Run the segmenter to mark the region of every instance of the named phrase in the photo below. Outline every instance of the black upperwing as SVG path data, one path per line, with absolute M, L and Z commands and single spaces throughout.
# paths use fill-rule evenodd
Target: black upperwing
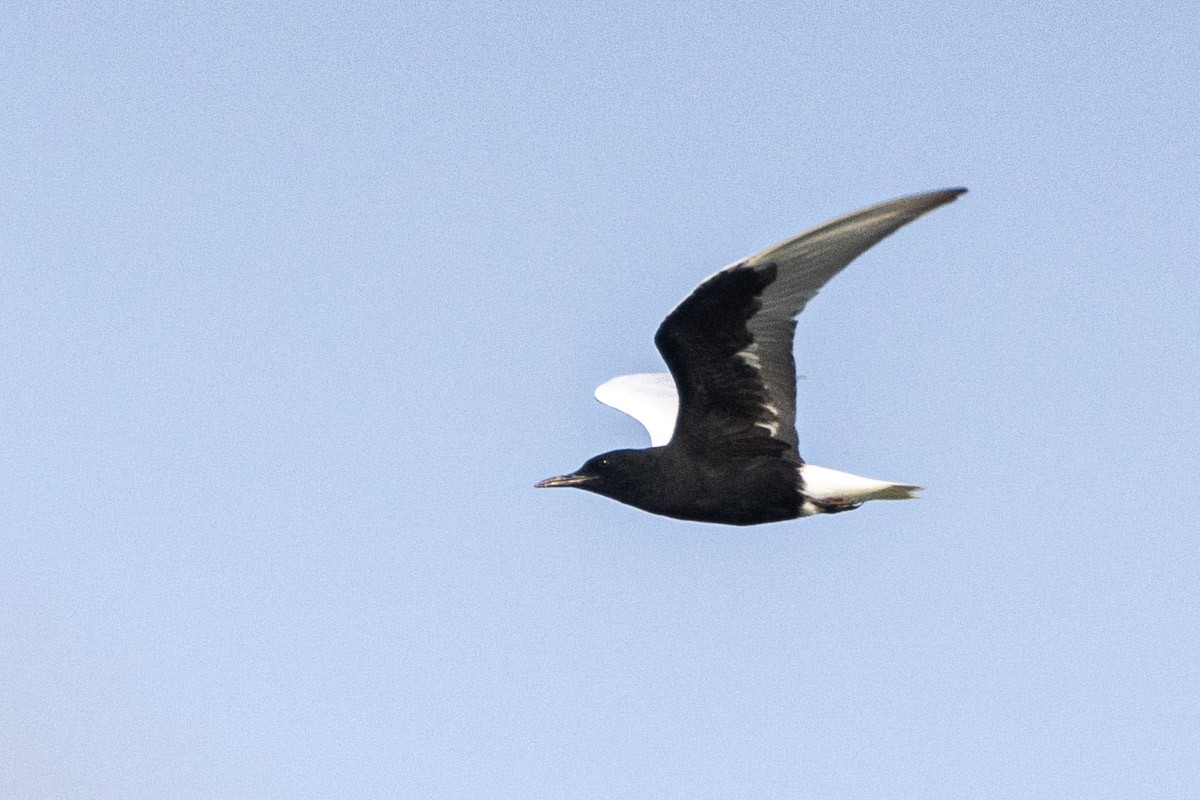
M 726 268 L 707 279 L 665 318 L 654 339 L 675 381 L 680 401 L 673 440 L 700 452 L 757 453 L 794 453 L 799 464 L 795 423 L 795 365 L 792 351 L 796 317 L 811 299 L 833 277 L 865 250 L 906 224 L 961 195 L 966 189 L 950 189 L 899 198 L 863 209 L 818 226 Z
M 782 455 L 796 448 L 778 436 L 781 424 L 761 372 L 745 354 L 754 341 L 749 322 L 760 309 L 762 291 L 775 280 L 776 272 L 772 264 L 758 267 L 736 266 L 714 274 L 668 315 L 656 333 L 655 342 L 674 379 L 679 397 L 679 410 L 671 443 L 704 455 Z

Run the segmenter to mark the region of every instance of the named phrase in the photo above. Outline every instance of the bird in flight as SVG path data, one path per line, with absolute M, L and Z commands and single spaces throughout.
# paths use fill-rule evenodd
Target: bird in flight
M 738 525 L 750 525 L 853 510 L 869 499 L 912 499 L 919 486 L 870 479 L 806 463 L 799 454 L 795 420 L 796 376 L 792 345 L 797 316 L 820 289 L 860 254 L 901 227 L 966 192 L 956 188 L 897 198 L 835 219 L 731 265 L 707 278 L 664 319 L 654 339 L 670 373 L 622 375 L 599 386 L 595 398 L 636 418 L 651 433 L 651 448 L 615 450 L 589 459 L 575 472 L 541 481 L 537 488 L 573 487 L 590 491 L 656 514 L 687 520 Z

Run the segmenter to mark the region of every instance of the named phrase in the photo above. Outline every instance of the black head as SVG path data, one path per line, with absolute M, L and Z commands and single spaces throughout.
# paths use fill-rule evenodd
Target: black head
M 573 473 L 546 479 L 536 484 L 536 488 L 570 487 L 579 488 L 626 502 L 630 502 L 648 493 L 652 487 L 657 464 L 652 450 L 627 449 L 609 452 L 591 458 Z

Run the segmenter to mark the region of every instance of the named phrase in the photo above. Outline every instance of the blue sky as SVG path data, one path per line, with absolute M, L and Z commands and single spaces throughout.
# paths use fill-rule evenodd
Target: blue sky
M 784 4 L 359 4 L 124 4 L 101 9 L 75 3 L 13 5 L 1 27 L 0 370 L 7 386 L 0 403 L 0 795 L 13 798 L 1188 797 L 1200 780 L 1200 538 L 1193 500 L 1200 435 L 1198 111 L 1200 23 L 1189 3 L 994 6 L 909 2 L 870 8 Z M 536 492 L 531 484 L 602 451 L 646 441 L 636 423 L 590 399 L 593 386 L 618 373 L 661 369 L 651 338 L 660 318 L 707 273 L 816 223 L 894 195 L 962 184 L 972 192 L 876 247 L 835 280 L 803 314 L 797 337 L 801 453 L 821 465 L 928 486 L 919 503 L 874 503 L 853 513 L 740 530 L 660 519 L 582 492 Z

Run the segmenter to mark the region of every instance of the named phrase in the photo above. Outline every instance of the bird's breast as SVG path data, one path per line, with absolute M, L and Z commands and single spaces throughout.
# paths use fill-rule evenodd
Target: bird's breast
M 801 515 L 801 501 L 795 467 L 775 458 L 753 458 L 718 462 L 693 461 L 662 472 L 652 499 L 654 508 L 641 506 L 646 510 L 680 519 L 738 525 L 749 525 L 793 519 Z

